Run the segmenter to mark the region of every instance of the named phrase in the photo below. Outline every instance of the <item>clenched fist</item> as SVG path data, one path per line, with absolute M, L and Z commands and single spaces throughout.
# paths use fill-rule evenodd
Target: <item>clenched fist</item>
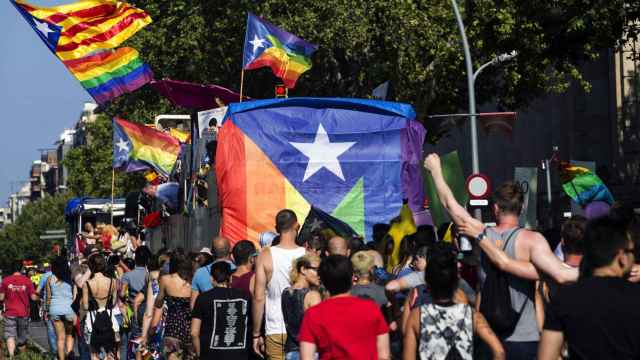
M 439 155 L 435 153 L 430 153 L 425 159 L 424 165 L 425 169 L 431 172 L 437 171 L 441 169 L 441 163 Z

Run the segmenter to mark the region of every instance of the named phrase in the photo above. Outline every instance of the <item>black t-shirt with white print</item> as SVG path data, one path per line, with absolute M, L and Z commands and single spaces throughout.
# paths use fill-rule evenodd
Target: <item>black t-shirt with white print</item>
M 214 287 L 214 288 L 198 295 L 191 317 L 201 319 L 200 337 L 201 359 L 219 359 L 223 360 L 248 359 L 252 348 L 251 335 L 251 300 L 242 290 L 231 288 Z

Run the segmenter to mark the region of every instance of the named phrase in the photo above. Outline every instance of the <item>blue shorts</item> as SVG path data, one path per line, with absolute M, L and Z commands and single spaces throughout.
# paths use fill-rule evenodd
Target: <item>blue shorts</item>
M 75 313 L 71 312 L 72 313 L 64 314 L 60 314 L 52 315 L 54 314 L 49 314 L 49 319 L 53 321 L 64 321 L 72 323 L 76 322 L 77 317 Z

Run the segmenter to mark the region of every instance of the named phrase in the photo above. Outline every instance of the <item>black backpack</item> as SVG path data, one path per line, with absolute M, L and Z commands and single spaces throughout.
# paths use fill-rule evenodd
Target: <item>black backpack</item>
M 103 348 L 108 349 L 115 344 L 115 333 L 113 329 L 112 318 L 112 307 L 113 295 L 111 291 L 113 280 L 110 280 L 109 292 L 106 309 L 102 311 L 97 311 L 97 302 L 94 297 L 88 282 L 87 284 L 90 300 L 90 308 L 92 308 L 90 315 L 90 319 L 92 322 L 92 330 L 90 340 L 90 345 L 95 349 Z
M 509 274 L 499 269 L 488 260 L 485 268 L 486 278 L 482 290 L 480 307 L 480 311 L 486 319 L 494 332 L 501 338 L 507 337 L 513 333 L 526 303 L 526 300 L 519 312 L 515 311 L 512 306 L 511 297 L 509 287 Z M 508 236 L 502 249 L 506 249 L 510 240 L 519 232 L 520 228 L 517 228 Z

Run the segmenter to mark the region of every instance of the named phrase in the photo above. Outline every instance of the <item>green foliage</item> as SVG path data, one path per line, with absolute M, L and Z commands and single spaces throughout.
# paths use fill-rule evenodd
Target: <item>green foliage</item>
M 49 196 L 34 202 L 28 203 L 22 210 L 21 214 L 14 223 L 6 226 L 0 232 L 0 264 L 3 268 L 16 259 L 31 259 L 37 261 L 41 261 L 45 259 L 50 255 L 53 243 L 51 240 L 42 240 L 38 237 L 44 234 L 46 230 L 57 230 L 66 229 L 66 224 L 64 218 L 64 209 L 67 201 L 71 198 L 71 194 L 59 194 L 54 196 Z
M 113 155 L 112 138 L 112 122 L 106 115 L 98 115 L 96 121 L 87 124 L 86 131 L 88 140 L 86 144 L 73 149 L 66 155 L 63 161 L 69 172 L 67 185 L 70 191 L 77 196 L 110 198 L 112 185 L 112 159 Z M 125 195 L 127 192 L 140 190 L 144 183 L 144 179 L 140 173 L 116 173 L 115 192 L 116 197 Z
M 391 79 L 394 100 L 413 104 L 422 120 L 428 114 L 456 112 L 466 108 L 468 94 L 460 38 L 449 0 L 377 0 L 361 1 L 339 0 L 260 1 L 176 0 L 141 1 L 132 1 L 150 14 L 154 22 L 129 40 L 129 45 L 137 48 L 154 70 L 156 77 L 223 85 L 238 91 L 247 11 L 251 11 L 321 47 L 313 57 L 313 68 L 301 77 L 291 96 L 332 96 L 367 97 L 377 84 Z M 633 33 L 632 20 L 639 18 L 638 3 L 630 0 L 592 1 L 584 0 L 542 1 L 505 0 L 460 1 L 476 68 L 500 54 L 517 50 L 519 55 L 515 60 L 487 68 L 475 85 L 479 104 L 494 100 L 500 108 L 511 109 L 525 107 L 538 97 L 548 93 L 565 91 L 572 81 L 578 81 L 587 91 L 590 85 L 582 77 L 579 66 L 584 62 L 596 58 L 601 50 L 616 46 L 623 35 Z M 187 109 L 175 109 L 148 87 L 129 95 L 121 97 L 106 109 L 108 113 L 139 121 L 149 121 L 158 113 L 175 112 L 186 113 Z M 273 97 L 273 86 L 276 80 L 268 69 L 246 72 L 244 93 L 255 98 Z

